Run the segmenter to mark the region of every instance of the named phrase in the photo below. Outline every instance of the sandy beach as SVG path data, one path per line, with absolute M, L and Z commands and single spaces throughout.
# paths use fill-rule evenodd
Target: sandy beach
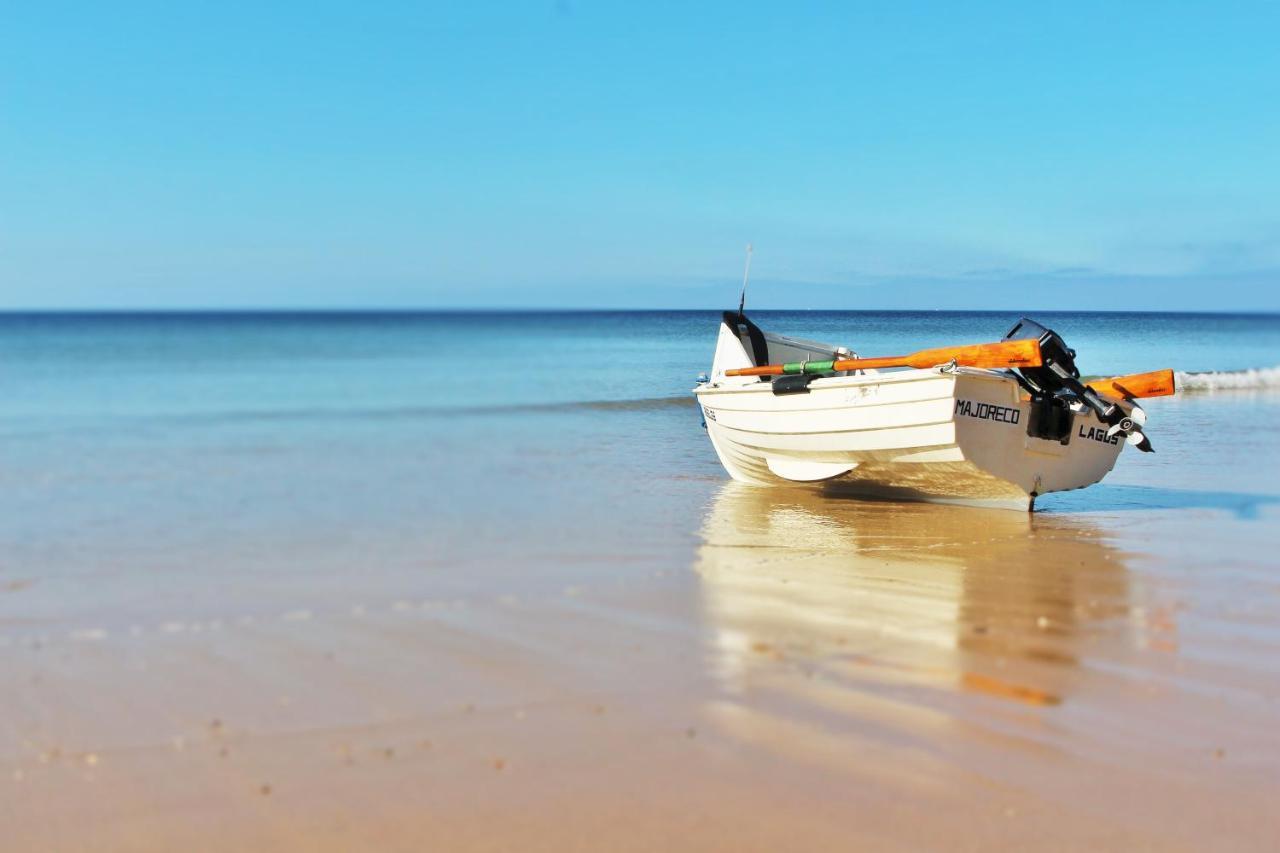
M 1280 590 L 1272 573 L 1273 527 L 1210 509 L 1096 520 L 926 506 L 863 503 L 801 490 L 777 494 L 727 485 L 716 488 L 685 564 L 648 559 L 609 575 L 511 595 L 313 601 L 305 609 L 137 625 L 107 633 L 83 627 L 47 637 L 5 638 L 3 678 L 5 796 L 0 801 L 9 849 L 597 849 L 962 848 L 1250 849 L 1278 836 L 1277 637 Z M 38 587 L 8 581 L 7 604 L 41 595 Z M 1205 560 L 1228 543 L 1232 557 L 1204 573 Z

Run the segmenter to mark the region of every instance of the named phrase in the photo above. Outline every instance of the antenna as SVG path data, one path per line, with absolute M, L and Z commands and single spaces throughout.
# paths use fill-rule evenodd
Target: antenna
M 753 250 L 752 244 L 748 243 L 746 247 L 746 256 L 743 283 L 740 298 L 738 314 L 740 318 L 744 317 L 745 298 L 749 278 L 749 274 Z

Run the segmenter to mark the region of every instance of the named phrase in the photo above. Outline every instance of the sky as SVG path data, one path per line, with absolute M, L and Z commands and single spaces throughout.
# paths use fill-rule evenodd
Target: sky
M 729 307 L 736 304 L 746 243 L 755 245 L 749 305 L 765 308 L 1280 310 L 1280 3 L 607 3 L 579 0 L 521 3 L 52 3 L 6 4 L 0 35 L 0 308 Z

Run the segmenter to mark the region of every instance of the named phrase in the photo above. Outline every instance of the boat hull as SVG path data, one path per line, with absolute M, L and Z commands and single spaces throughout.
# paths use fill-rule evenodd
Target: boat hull
M 758 484 L 826 480 L 835 489 L 856 495 L 1030 510 L 1039 494 L 1082 488 L 1097 482 L 1112 469 L 1123 445 L 1121 437 L 1106 437 L 1106 428 L 1090 410 L 1077 412 L 1065 442 L 1034 437 L 1027 432 L 1031 404 L 1011 375 L 994 371 L 931 369 L 814 379 L 803 393 L 775 395 L 768 383 L 708 384 L 695 389 L 714 448 L 733 479 Z

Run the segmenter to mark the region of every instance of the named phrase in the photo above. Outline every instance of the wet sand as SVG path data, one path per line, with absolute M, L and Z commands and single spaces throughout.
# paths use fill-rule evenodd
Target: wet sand
M 448 561 L 398 582 L 307 584 L 299 578 L 237 579 L 242 596 L 212 590 L 167 612 L 107 624 L 63 607 L 57 620 L 14 615 L 59 612 L 59 586 L 1 573 L 0 814 L 7 849 L 195 850 L 260 849 L 959 849 L 1266 849 L 1280 833 L 1280 576 L 1274 570 L 1278 506 L 1183 500 L 1178 508 L 1047 515 L 854 501 L 810 489 L 759 491 L 706 479 L 689 486 L 698 512 L 669 548 L 539 551 L 542 568 L 511 580 L 512 562 L 479 562 L 455 573 Z

